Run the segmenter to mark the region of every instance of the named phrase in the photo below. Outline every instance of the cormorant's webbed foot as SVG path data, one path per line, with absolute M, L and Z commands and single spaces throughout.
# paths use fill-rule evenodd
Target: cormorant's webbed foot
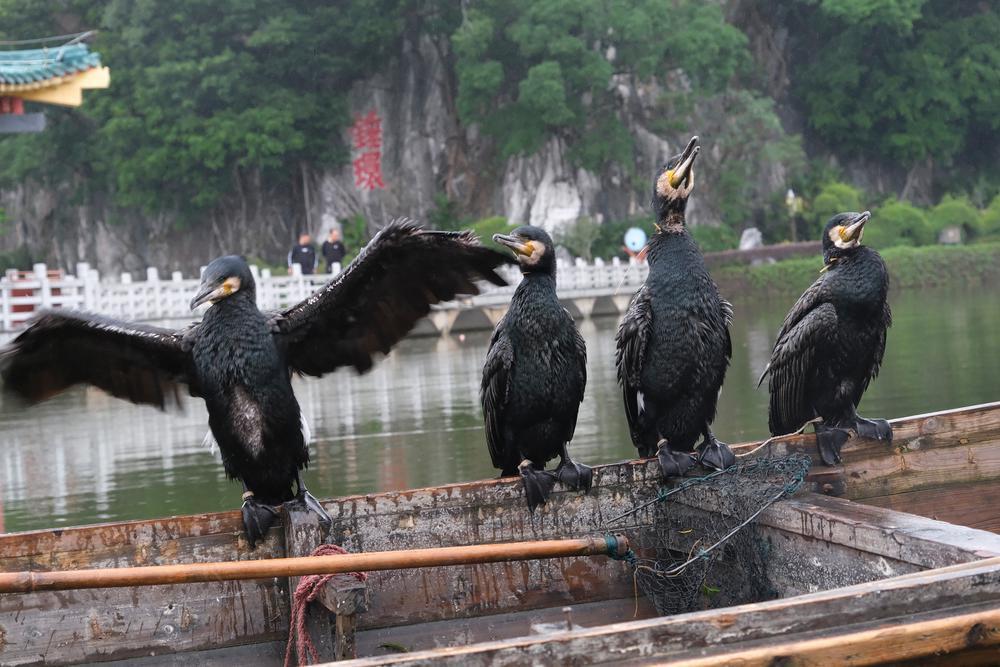
M 850 432 L 847 428 L 831 427 L 816 423 L 815 428 L 818 448 L 821 460 L 826 465 L 830 466 L 835 465 L 841 461 L 840 453 L 843 446 L 849 438 Z
M 659 441 L 657 448 L 657 457 L 664 477 L 678 477 L 682 476 L 694 466 L 694 459 L 689 453 L 683 452 L 678 452 L 671 449 L 667 441 L 664 439 Z
M 558 480 L 571 490 L 582 490 L 587 493 L 591 489 L 593 478 L 593 472 L 591 468 L 582 464 L 572 461 L 568 456 L 564 456 L 555 470 L 554 473 Z
M 857 416 L 856 418 L 855 429 L 859 436 L 868 439 L 882 440 L 891 443 L 893 434 L 891 426 L 886 419 L 867 419 Z
M 704 466 L 716 470 L 724 470 L 736 464 L 736 458 L 730 447 L 725 443 L 721 442 L 708 430 L 705 435 L 705 438 L 697 448 L 698 453 L 697 462 Z
M 321 523 L 328 527 L 332 524 L 332 519 L 320 503 L 307 489 L 301 479 L 301 473 L 297 477 L 297 482 L 298 492 L 295 498 L 300 502 L 302 502 L 307 509 L 317 514 Z
M 519 464 L 519 469 L 525 491 L 526 498 L 529 509 L 532 513 L 538 505 L 544 505 L 554 487 L 557 477 L 553 473 L 536 469 L 528 459 Z
M 251 549 L 255 548 L 257 542 L 264 538 L 268 530 L 278 516 L 278 510 L 272 506 L 256 501 L 253 492 L 246 490 L 243 495 L 244 502 L 241 509 L 244 526 L 247 534 L 247 539 Z

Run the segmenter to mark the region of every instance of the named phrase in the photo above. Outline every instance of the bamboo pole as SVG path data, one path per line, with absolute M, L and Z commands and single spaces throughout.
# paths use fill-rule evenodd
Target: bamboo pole
M 622 557 L 629 549 L 625 536 L 575 539 L 503 543 L 323 556 L 283 558 L 249 561 L 219 562 L 120 568 L 33 572 L 0 573 L 0 593 L 22 593 L 42 591 L 123 587 L 239 580 L 370 571 L 418 568 L 567 557 L 604 555 Z

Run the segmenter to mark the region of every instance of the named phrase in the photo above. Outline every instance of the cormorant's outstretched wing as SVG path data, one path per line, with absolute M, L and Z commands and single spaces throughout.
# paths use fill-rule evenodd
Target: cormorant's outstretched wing
M 806 394 L 815 369 L 816 355 L 827 353 L 833 348 L 833 339 L 838 326 L 836 309 L 831 303 L 822 303 L 805 314 L 776 342 L 768 368 L 770 375 L 769 387 L 770 391 L 769 426 L 772 434 L 776 435 L 793 432 L 816 416 L 814 409 Z
M 53 396 L 76 384 L 82 383 L 94 385 L 117 397 L 162 408 L 171 402 L 178 403 L 180 385 L 186 384 L 193 395 L 197 394 L 189 349 L 185 342 L 186 331 L 176 331 L 133 323 L 123 322 L 95 315 L 65 311 L 48 311 L 35 318 L 29 327 L 0 352 L 0 372 L 6 389 L 33 403 Z
M 506 463 L 506 454 L 503 433 L 504 412 L 507 404 L 510 372 L 514 362 L 514 351 L 510 341 L 505 334 L 501 323 L 493 333 L 484 366 L 480 395 L 484 414 L 487 443 L 494 467 L 503 469 Z
M 641 383 L 642 365 L 645 359 L 647 345 L 652 327 L 652 313 L 649 293 L 645 284 L 636 292 L 622 321 L 616 336 L 616 361 L 618 381 L 622 389 L 627 418 L 634 443 L 638 443 L 636 430 L 640 411 L 642 410 L 641 399 L 639 395 Z
M 374 353 L 386 354 L 429 311 L 432 304 L 450 300 L 461 294 L 479 294 L 476 280 L 486 280 L 500 286 L 507 284 L 495 271 L 498 266 L 511 261 L 507 256 L 479 245 L 470 232 L 437 232 L 420 230 L 412 221 L 392 222 L 379 232 L 345 271 L 310 297 L 280 314 L 275 322 L 276 342 L 285 350 L 288 365 L 297 372 L 318 376 L 349 364 L 362 373 L 372 366 Z

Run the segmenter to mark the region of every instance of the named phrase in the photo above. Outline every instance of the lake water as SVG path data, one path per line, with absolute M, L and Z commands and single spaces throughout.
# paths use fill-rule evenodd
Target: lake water
M 201 445 L 208 421 L 201 401 L 189 400 L 184 413 L 164 413 L 111 398 L 98 390 L 77 388 L 30 410 L 0 397 L 0 532 L 231 509 L 240 506 L 240 485 L 225 478 L 217 454 Z M 411 488 L 495 476 L 485 444 L 478 390 L 488 333 L 465 337 L 407 340 L 365 377 L 344 370 L 321 379 L 296 380 L 296 392 L 314 431 L 313 462 L 305 477 L 311 491 L 319 497 Z M 864 415 L 891 418 L 1000 399 L 1000 293 L 979 287 L 974 289 L 913 291 L 892 294 L 894 320 L 882 373 L 867 394 L 860 409 Z M 715 432 L 723 441 L 738 442 L 766 436 L 766 390 L 755 390 L 756 379 L 767 361 L 775 333 L 793 298 L 735 299 L 734 356 L 723 390 Z M 616 318 L 581 323 L 589 354 L 589 383 L 571 452 L 575 459 L 591 465 L 633 458 L 613 366 Z

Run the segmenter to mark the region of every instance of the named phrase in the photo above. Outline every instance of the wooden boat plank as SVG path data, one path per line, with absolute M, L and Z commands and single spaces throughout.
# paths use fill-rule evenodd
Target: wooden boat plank
M 748 646 L 729 650 L 722 648 L 703 650 L 700 655 L 687 656 L 683 653 L 670 657 L 672 667 L 723 667 L 736 664 L 746 667 L 772 667 L 777 660 L 783 665 L 876 665 L 946 655 L 965 665 L 964 652 L 970 648 L 993 649 L 995 659 L 1000 652 L 1000 610 L 994 602 L 935 613 L 917 613 L 900 623 L 895 619 L 879 623 L 871 623 L 761 642 L 750 642 Z
M 88 662 L 144 655 L 159 651 L 191 651 L 229 645 L 281 639 L 288 635 L 288 595 L 283 583 L 267 580 L 121 589 L 103 589 L 0 596 L 0 664 L 7 666 Z
M 775 456 L 799 451 L 809 454 L 815 463 L 809 477 L 810 490 L 834 494 L 857 500 L 929 488 L 936 488 L 956 483 L 970 483 L 1000 479 L 1000 402 L 893 420 L 894 439 L 891 445 L 879 441 L 851 438 L 842 450 L 843 464 L 833 467 L 824 466 L 818 461 L 813 433 L 777 441 L 769 447 Z M 755 448 L 755 442 L 735 447 L 739 453 Z
M 918 516 L 813 493 L 804 493 L 774 505 L 761 515 L 759 524 L 814 538 L 819 541 L 853 547 L 861 552 L 903 561 L 928 569 L 1000 555 L 1000 535 Z
M 723 651 L 746 642 L 761 641 L 787 642 L 795 634 L 828 631 L 841 636 L 840 645 L 845 645 L 844 634 L 871 630 L 861 626 L 874 623 L 904 631 L 904 636 L 876 631 L 875 637 L 852 637 L 887 650 L 893 648 L 888 638 L 896 642 L 928 635 L 941 638 L 939 642 L 921 647 L 927 656 L 938 650 L 1000 644 L 1000 635 L 994 630 L 969 634 L 976 623 L 985 622 L 988 629 L 1000 625 L 1000 557 L 987 560 L 774 601 L 557 633 L 540 637 L 528 637 L 391 656 L 380 656 L 342 663 L 350 666 L 435 664 L 452 665 L 587 664 L 591 662 L 632 661 L 673 657 L 701 648 Z M 914 626 L 914 609 L 939 617 L 927 622 L 943 621 L 944 626 Z M 964 632 L 965 642 L 957 646 L 953 641 Z M 898 659 L 904 654 L 873 654 Z
M 79 527 L 0 535 L 0 569 L 12 572 L 14 563 L 29 561 L 37 569 L 61 569 L 134 565 L 147 565 L 182 562 L 198 562 L 222 553 L 231 554 L 224 559 L 250 559 L 275 557 L 285 551 L 281 529 L 272 531 L 255 551 L 249 550 L 241 533 L 242 525 L 239 511 L 222 513 L 171 517 L 163 519 L 101 524 Z
M 973 483 L 962 483 L 868 498 L 864 499 L 865 504 L 929 517 L 941 521 L 993 532 L 1000 532 L 1000 486 L 995 479 Z
M 366 656 L 390 655 L 398 651 L 386 647 L 390 645 L 404 648 L 411 652 L 458 644 L 471 644 L 506 638 L 521 637 L 566 630 L 568 617 L 575 629 L 601 626 L 615 619 L 644 619 L 656 617 L 656 611 L 641 593 L 636 598 L 631 598 L 573 605 L 569 607 L 557 607 L 525 611 L 516 611 L 495 615 L 381 628 L 362 632 L 358 636 L 359 653 Z M 568 616 L 564 609 L 570 609 Z

